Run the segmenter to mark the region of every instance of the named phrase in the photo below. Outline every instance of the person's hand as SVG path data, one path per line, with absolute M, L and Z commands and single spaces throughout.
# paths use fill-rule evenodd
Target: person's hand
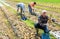
M 56 22 L 56 20 L 54 19 L 51 20 L 54 22 Z

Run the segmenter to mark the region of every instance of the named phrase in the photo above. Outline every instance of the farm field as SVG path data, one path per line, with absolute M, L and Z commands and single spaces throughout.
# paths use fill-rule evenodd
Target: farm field
M 1 31 L 1 34 L 0 35 L 2 35 L 2 34 L 6 34 L 7 31 L 7 36 L 6 37 L 7 37 L 7 39 L 35 39 L 35 34 L 36 34 L 36 32 L 34 28 L 34 23 L 37 22 L 38 19 L 37 16 L 33 16 L 29 14 L 29 12 L 25 12 L 26 14 L 25 15 L 27 16 L 28 20 L 24 21 L 20 19 L 20 16 L 17 16 L 17 12 L 16 12 L 16 4 L 20 2 L 24 2 L 27 5 L 26 7 L 26 9 L 28 11 L 28 7 L 27 6 L 28 6 L 28 3 L 29 3 L 33 1 L 37 2 L 37 4 L 35 8 L 36 8 L 36 12 L 37 14 L 41 14 L 41 12 L 42 10 L 47 10 L 48 11 L 47 14 L 49 17 L 55 18 L 58 21 L 58 23 L 60 23 L 60 0 L 55 0 L 53 1 L 53 0 L 3 0 L 3 2 L 0 1 L 0 3 L 4 6 L 0 8 L 4 10 L 0 10 L 1 18 L 0 19 L 2 19 L 3 18 L 4 20 L 1 21 L 1 23 L 3 22 L 4 23 L 4 25 L 0 24 L 1 26 L 3 26 L 3 27 L 0 28 L 0 29 L 3 28 L 3 30 L 4 30 L 4 26 L 6 27 L 6 30 L 4 31 L 4 33 L 2 33 L 2 31 L 0 30 Z M 51 25 L 49 26 L 49 29 L 51 29 L 53 31 L 57 30 L 57 31 L 60 31 L 60 24 L 55 24 L 51 22 Z M 57 39 L 52 34 L 50 34 L 50 37 L 51 39 Z M 42 30 L 39 32 L 40 34 L 44 32 Z M 9 31 L 10 28 L 10 31 Z M 4 2 L 6 2 L 4 3 Z M 4 13 L 2 14 L 2 13 Z M 6 14 L 4 15 L 4 14 Z M 5 15 L 7 15 L 5 16 Z M 8 16 L 6 17 L 6 16 Z M 33 19 L 35 19 L 33 20 Z M 38 13 L 37 12 L 38 12 Z M 50 16 L 51 15 L 51 16 Z M 38 37 L 39 38 L 39 37 Z M 3 39 L 4 39 L 4 38 Z

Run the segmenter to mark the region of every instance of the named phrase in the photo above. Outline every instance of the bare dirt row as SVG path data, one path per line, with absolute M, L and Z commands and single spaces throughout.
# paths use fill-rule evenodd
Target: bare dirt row
M 5 16 L 3 11 L 2 10 L 0 6 L 0 39 L 14 39 L 15 37 L 13 32 Z
M 6 15 L 10 25 L 14 33 L 17 38 L 18 39 L 35 39 L 35 30 L 33 28 L 27 27 L 27 25 L 22 21 L 20 21 L 16 15 L 10 11 L 5 7 L 3 8 L 2 8 L 5 13 L 5 15 Z

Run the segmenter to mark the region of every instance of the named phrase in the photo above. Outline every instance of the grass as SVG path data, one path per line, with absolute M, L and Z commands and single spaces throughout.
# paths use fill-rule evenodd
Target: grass
M 24 21 L 28 26 L 33 27 L 34 27 L 34 22 L 28 19 L 29 20 Z
M 43 5 L 43 6 L 37 6 L 37 8 L 41 8 L 46 10 L 51 10 L 51 11 L 54 11 L 60 13 L 60 9 L 58 9 L 58 8 L 60 8 L 60 0 L 54 0 L 54 1 L 53 0 L 10 0 L 10 1 L 17 2 L 18 3 L 19 2 L 27 3 L 27 4 L 33 1 L 37 2 L 37 5 Z M 48 7 L 44 7 L 44 6 L 48 6 Z M 52 7 L 52 8 L 49 8 L 49 7 Z M 56 8 L 53 8 L 53 7 L 56 7 Z M 57 8 L 57 9 L 56 9 Z
M 46 2 L 53 3 L 60 3 L 60 0 L 53 0 L 55 1 L 51 0 L 12 0 L 10 1 L 21 2 L 30 2 L 34 1 L 39 3 L 40 2 L 45 2 L 48 3 Z
M 51 39 L 56 39 L 51 33 L 50 35 Z
M 60 0 L 53 0 L 55 1 L 51 0 L 11 0 L 9 1 L 18 2 L 16 3 L 20 2 L 27 3 L 34 2 L 34 1 L 38 3 L 36 4 L 48 5 L 46 6 L 50 5 L 48 6 L 53 5 L 55 5 L 60 6 Z M 8 1 L 10 0 L 6 0 Z

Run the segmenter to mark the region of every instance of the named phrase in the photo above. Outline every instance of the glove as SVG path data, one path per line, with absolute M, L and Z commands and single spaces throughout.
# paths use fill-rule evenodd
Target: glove
M 55 19 L 52 19 L 53 22 L 56 22 Z

